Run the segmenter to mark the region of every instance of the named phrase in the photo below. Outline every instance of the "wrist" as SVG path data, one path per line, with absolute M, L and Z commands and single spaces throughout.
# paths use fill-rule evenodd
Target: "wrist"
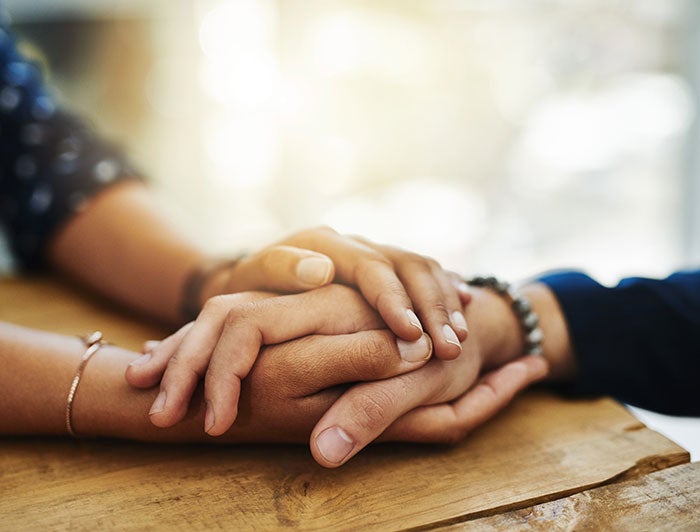
M 490 289 L 471 287 L 472 300 L 467 307 L 465 314 L 470 327 L 470 337 L 478 346 L 478 352 L 482 359 L 482 370 L 488 370 L 498 367 L 522 355 L 524 351 L 525 342 L 520 323 L 508 300 Z
M 147 441 L 160 441 L 193 439 L 192 435 L 199 436 L 192 428 L 193 423 L 201 427 L 203 420 L 203 410 L 200 404 L 200 396 L 196 395 L 187 421 L 168 429 L 157 428 L 150 422 L 148 411 L 158 392 L 158 388 L 141 389 L 130 387 L 124 377 L 127 366 L 140 354 L 112 345 L 104 344 L 86 367 L 83 373 L 80 386 L 74 400 L 73 415 L 73 426 L 79 437 L 99 437 L 120 438 Z
M 195 319 L 207 300 L 219 294 L 227 293 L 227 289 L 233 272 L 241 257 L 233 259 L 223 259 L 203 261 L 189 273 L 184 282 L 181 295 L 180 312 L 181 318 L 188 322 Z
M 550 365 L 550 371 L 547 380 L 552 381 L 565 381 L 572 380 L 576 377 L 577 371 L 576 363 L 568 327 L 562 310 L 554 294 L 544 283 L 531 283 L 521 288 L 521 293 L 526 296 L 531 303 L 533 308 L 540 318 L 540 327 L 544 330 L 543 355 Z
M 85 350 L 84 344 L 78 338 L 40 331 L 0 322 L 0 361 L 6 374 L 15 376 L 5 385 L 0 412 L 0 434 L 65 434 L 65 418 L 66 398 L 77 367 Z

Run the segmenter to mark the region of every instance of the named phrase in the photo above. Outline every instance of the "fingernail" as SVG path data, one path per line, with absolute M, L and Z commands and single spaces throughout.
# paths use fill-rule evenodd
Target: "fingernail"
M 396 342 L 402 359 L 408 362 L 414 362 L 423 361 L 430 357 L 431 352 L 430 345 L 425 334 L 424 333 L 419 340 L 412 342 L 397 338 Z
M 455 310 L 451 315 L 451 320 L 453 325 L 457 328 L 468 332 L 468 328 L 466 320 L 461 312 Z
M 459 346 L 461 350 L 461 344 L 456 334 L 452 328 L 446 323 L 443 327 L 443 335 L 446 342 Z
M 149 340 L 144 343 L 142 347 L 142 352 L 144 353 L 148 353 L 150 352 L 158 346 L 161 342 L 156 340 Z
M 205 422 L 204 423 L 205 428 L 205 432 L 209 433 L 209 432 L 213 427 L 215 423 L 215 413 L 211 403 L 207 401 L 206 404 Z
M 416 327 L 423 332 L 423 329 L 419 319 L 418 318 L 414 311 L 410 309 L 406 309 L 406 313 L 411 324 L 412 325 Z
M 166 391 L 161 391 L 156 398 L 149 412 L 149 415 L 153 415 L 162 412 L 164 408 L 166 400 Z
M 131 366 L 139 366 L 144 365 L 149 362 L 151 358 L 151 353 L 145 354 L 140 356 L 129 364 Z
M 319 452 L 329 463 L 338 464 L 342 462 L 352 450 L 354 446 L 354 442 L 342 428 L 338 427 L 331 427 L 320 433 L 316 439 L 316 445 Z
M 330 276 L 332 271 L 332 263 L 327 259 L 316 257 L 310 257 L 301 260 L 298 264 L 296 270 L 297 278 L 303 282 L 310 285 L 321 285 L 326 283 L 330 280 Z

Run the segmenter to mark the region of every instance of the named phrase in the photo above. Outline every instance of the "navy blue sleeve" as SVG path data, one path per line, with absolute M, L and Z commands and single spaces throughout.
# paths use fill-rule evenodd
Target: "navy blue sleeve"
M 610 395 L 624 402 L 668 414 L 700 416 L 700 270 L 676 273 L 663 280 L 636 278 L 624 279 L 614 288 L 604 287 L 585 274 L 573 272 L 551 274 L 540 278 L 555 294 L 562 308 L 567 321 L 579 368 L 579 377 L 564 390 L 574 394 L 597 395 Z
M 90 198 L 105 188 L 125 179 L 133 179 L 136 174 L 130 167 L 118 149 L 96 137 L 85 123 L 57 107 L 43 80 L 39 67 L 22 56 L 17 49 L 14 39 L 5 26 L 0 26 L 0 223 L 7 233 L 11 249 L 21 268 L 34 269 L 42 267 L 46 245 L 59 227 L 73 215 L 86 207 Z

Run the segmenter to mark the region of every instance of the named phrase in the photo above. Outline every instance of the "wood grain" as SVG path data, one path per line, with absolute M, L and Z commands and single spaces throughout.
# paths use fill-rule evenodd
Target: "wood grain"
M 98 297 L 82 292 L 51 279 L 42 278 L 24 279 L 0 278 L 0 320 L 69 335 L 80 335 L 96 330 L 102 330 L 107 341 L 139 352 L 143 340 L 161 338 L 168 332 L 165 328 L 122 309 L 110 307 Z
M 391 444 L 375 445 L 338 470 L 325 470 L 315 464 L 305 446 L 166 446 L 114 441 L 77 441 L 57 439 L 0 439 L 0 529 L 15 530 L 42 528 L 166 528 L 305 529 L 382 529 L 427 528 L 525 507 L 580 492 L 599 485 L 637 476 L 689 461 L 687 451 L 637 421 L 626 409 L 610 399 L 567 401 L 541 390 L 520 397 L 502 414 L 455 447 Z M 158 330 L 131 321 L 48 281 L 7 281 L 0 283 L 0 319 L 70 333 L 102 328 L 109 337 L 134 348 Z
M 440 529 L 444 531 L 477 530 L 485 532 L 509 530 L 552 531 L 585 530 L 596 531 L 604 530 L 627 531 L 671 531 L 676 532 L 700 530 L 700 463 L 696 462 L 669 468 L 630 480 L 590 490 L 557 500 Z

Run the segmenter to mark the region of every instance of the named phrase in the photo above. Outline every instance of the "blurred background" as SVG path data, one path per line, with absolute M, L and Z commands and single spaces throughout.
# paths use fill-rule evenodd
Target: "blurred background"
M 32 0 L 4 1 L 17 29 L 47 65 L 50 79 L 64 104 L 90 118 L 105 135 L 123 145 L 137 167 L 143 170 L 180 224 L 214 251 L 228 252 L 254 248 L 302 227 L 319 224 L 418 250 L 459 271 L 485 271 L 516 279 L 552 267 L 581 266 L 607 282 L 629 273 L 662 275 L 675 267 L 700 261 L 700 178 L 696 121 L 700 7 L 697 2 L 680 0 L 488 0 L 174 0 Z
M 214 251 L 230 254 L 240 249 L 253 249 L 303 227 L 320 224 L 420 251 L 461 272 L 492 272 L 513 280 L 554 267 L 582 267 L 608 283 L 625 274 L 663 275 L 676 268 L 700 262 L 700 144 L 697 115 L 700 68 L 700 3 L 689 0 L 69 0 L 5 0 L 4 6 L 32 53 L 46 64 L 50 80 L 65 105 L 90 118 L 104 135 L 121 143 L 180 225 Z

